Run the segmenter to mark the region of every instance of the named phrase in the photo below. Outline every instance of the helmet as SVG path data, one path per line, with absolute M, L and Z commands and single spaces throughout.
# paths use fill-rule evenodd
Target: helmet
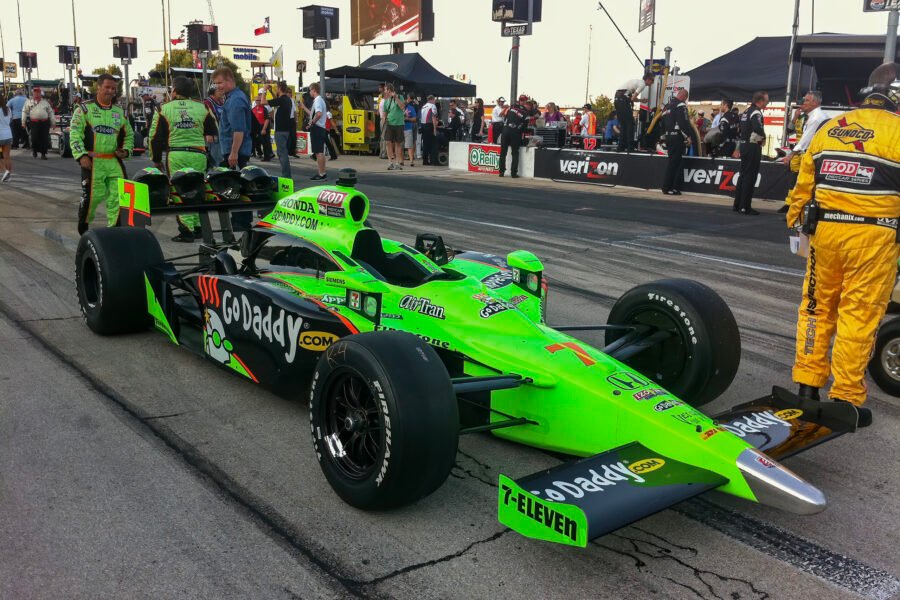
M 151 210 L 157 208 L 166 207 L 169 197 L 169 179 L 159 169 L 150 167 L 143 169 L 133 176 L 133 181 L 147 185 L 149 192 L 149 200 Z
M 269 200 L 275 189 L 275 182 L 264 169 L 256 166 L 249 166 L 243 168 L 240 173 L 242 193 L 248 197 L 252 201 L 262 201 Z
M 234 202 L 240 200 L 242 184 L 241 174 L 237 171 L 221 167 L 216 167 L 207 173 L 206 179 L 211 191 L 215 196 L 217 201 Z
M 170 181 L 175 192 L 180 198 L 182 204 L 200 204 L 205 200 L 206 184 L 204 174 L 201 172 L 191 168 L 178 169 L 172 176 Z

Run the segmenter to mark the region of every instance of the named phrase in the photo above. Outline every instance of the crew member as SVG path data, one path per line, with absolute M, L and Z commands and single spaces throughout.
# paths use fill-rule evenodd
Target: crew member
M 579 123 L 580 127 L 581 135 L 586 136 L 592 136 L 596 135 L 596 128 L 597 122 L 596 115 L 593 111 L 593 107 L 590 103 L 586 103 L 583 107 L 584 113 L 581 118 Z
M 790 152 L 781 159 L 783 163 L 788 166 L 792 175 L 793 184 L 799 172 L 803 154 L 809 146 L 819 127 L 827 121 L 828 117 L 821 108 L 822 96 L 820 91 L 809 91 L 805 95 L 799 109 L 805 116 L 800 131 L 802 131 L 801 137 Z M 785 204 L 778 212 L 788 212 L 791 194 L 789 192 L 785 200 Z
M 32 153 L 34 158 L 40 153 L 43 160 L 47 159 L 46 154 L 50 146 L 50 128 L 55 125 L 55 115 L 52 107 L 48 100 L 42 96 L 41 87 L 33 87 L 33 97 L 24 104 L 21 119 L 22 125 L 30 131 Z
M 626 82 L 616 90 L 614 101 L 615 109 L 620 121 L 621 132 L 617 148 L 619 152 L 629 152 L 634 149 L 635 131 L 635 125 L 633 111 L 633 102 L 639 99 L 643 91 L 653 83 L 655 77 L 649 72 L 645 72 L 642 79 L 633 79 Z
M 511 178 L 518 178 L 519 149 L 522 143 L 523 133 L 527 118 L 528 112 L 523 103 L 528 100 L 528 96 L 523 94 L 518 97 L 518 101 L 510 106 L 506 112 L 501 138 L 501 151 L 499 159 L 499 176 L 504 178 L 506 167 L 506 159 L 508 151 L 512 147 Z
M 180 76 L 173 79 L 173 99 L 162 105 L 150 129 L 150 147 L 153 161 L 156 167 L 162 169 L 162 154 L 166 153 L 166 171 L 170 178 L 178 169 L 191 168 L 204 173 L 207 167 L 206 144 L 211 143 L 218 134 L 218 126 L 215 118 L 204 103 L 190 99 L 193 88 L 193 82 L 186 77 Z M 189 242 L 202 238 L 199 216 L 195 213 L 176 215 L 179 233 L 172 241 Z
M 668 157 L 666 171 L 662 187 L 662 193 L 669 195 L 681 195 L 680 189 L 682 181 L 682 175 L 681 164 L 686 145 L 690 145 L 691 139 L 690 134 L 691 128 L 686 101 L 688 97 L 688 91 L 682 87 L 675 93 L 666 108 L 663 117 L 663 123 L 666 133 L 666 147 L 668 151 Z
M 73 157 L 81 166 L 82 193 L 78 210 L 78 234 L 85 233 L 94 216 L 98 203 L 105 201 L 107 209 L 107 226 L 115 226 L 118 219 L 118 179 L 125 176 L 124 160 L 132 154 L 134 134 L 123 110 L 114 104 L 118 85 L 112 75 L 104 73 L 98 76 L 96 97 L 76 108 L 71 120 L 70 135 L 70 144 Z
M 722 101 L 718 127 L 723 134 L 724 140 L 720 146 L 716 153 L 722 156 L 729 157 L 733 157 L 737 149 L 737 140 L 739 136 L 740 128 L 740 118 L 732 100 L 727 99 Z
M 861 406 L 866 400 L 865 370 L 872 351 L 876 329 L 884 314 L 895 280 L 898 259 L 897 228 L 900 206 L 900 118 L 896 113 L 900 101 L 900 64 L 887 62 L 872 71 L 862 106 L 824 122 L 803 157 L 797 183 L 792 193 L 787 223 L 790 228 L 802 223 L 811 235 L 808 263 L 797 327 L 797 341 L 793 377 L 803 398 L 818 399 L 818 388 L 823 387 L 832 373 L 835 379 L 829 394 L 831 400 L 853 402 L 859 413 L 858 427 L 868 426 L 872 420 L 871 411 Z M 834 336 L 830 365 L 827 356 Z
M 762 147 L 766 138 L 764 128 L 763 111 L 770 101 L 766 91 L 758 91 L 753 94 L 752 103 L 740 117 L 740 151 L 741 161 L 740 174 L 736 186 L 733 210 L 747 215 L 758 215 L 759 212 L 751 208 L 752 196 L 759 171 L 762 153 Z

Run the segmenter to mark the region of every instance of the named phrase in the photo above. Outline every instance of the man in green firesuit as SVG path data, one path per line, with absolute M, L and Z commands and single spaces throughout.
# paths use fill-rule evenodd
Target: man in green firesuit
M 190 99 L 195 84 L 188 78 L 179 76 L 173 80 L 173 99 L 162 105 L 158 116 L 154 119 L 150 132 L 150 146 L 153 163 L 162 170 L 162 153 L 166 152 L 166 171 L 170 178 L 180 169 L 188 167 L 204 173 L 207 165 L 206 146 L 218 133 L 218 127 L 215 118 L 203 103 Z M 179 234 L 173 241 L 191 242 L 200 238 L 200 220 L 196 213 L 177 215 Z
M 98 77 L 96 98 L 76 108 L 71 121 L 70 144 L 73 157 L 81 164 L 82 195 L 78 211 L 78 234 L 86 232 L 98 205 L 105 200 L 108 226 L 116 226 L 119 211 L 118 188 L 118 179 L 126 176 L 123 160 L 131 155 L 133 148 L 133 131 L 122 108 L 113 104 L 117 93 L 117 82 L 110 74 L 102 74 Z

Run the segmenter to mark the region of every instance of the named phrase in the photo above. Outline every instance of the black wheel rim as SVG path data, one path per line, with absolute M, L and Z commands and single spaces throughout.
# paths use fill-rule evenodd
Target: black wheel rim
M 333 463 L 344 477 L 354 480 L 362 480 L 367 478 L 379 467 L 384 445 L 384 426 L 383 417 L 375 395 L 366 380 L 354 371 L 346 369 L 336 375 L 327 391 L 324 406 L 324 427 L 323 436 L 327 453 Z
M 101 290 L 99 273 L 95 262 L 89 255 L 83 260 L 81 277 L 82 283 L 82 288 L 85 302 L 92 307 L 98 304 L 101 299 Z
M 683 338 L 679 324 L 667 313 L 656 310 L 645 310 L 631 313 L 625 322 L 630 325 L 644 325 L 649 326 L 654 330 L 661 330 L 671 334 L 668 338 L 627 359 L 627 364 L 638 371 L 650 377 L 662 385 L 672 387 L 684 371 L 690 358 L 689 346 Z

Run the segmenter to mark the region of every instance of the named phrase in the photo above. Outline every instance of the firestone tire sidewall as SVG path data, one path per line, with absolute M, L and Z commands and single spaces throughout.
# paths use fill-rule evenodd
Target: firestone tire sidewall
M 314 372 L 310 389 L 310 425 L 314 448 L 324 475 L 335 492 L 348 504 L 365 510 L 385 510 L 409 504 L 431 493 L 445 481 L 455 461 L 459 431 L 458 409 L 448 373 L 432 348 L 414 336 L 398 332 L 376 332 L 350 336 L 339 340 L 323 353 Z M 381 420 L 385 427 L 376 461 L 376 468 L 364 478 L 355 480 L 344 475 L 336 465 L 324 439 L 328 395 L 337 378 L 349 372 L 361 378 L 368 386 L 379 407 Z
M 125 228 L 91 229 L 80 238 L 76 253 L 76 293 L 84 320 L 93 332 L 104 335 L 127 333 L 144 330 L 150 325 L 151 319 L 147 312 L 146 295 L 144 280 L 145 269 L 153 264 L 160 264 L 163 260 L 162 252 L 155 237 L 148 230 Z M 89 293 L 86 287 L 90 284 L 85 275 L 92 271 L 96 283 L 96 293 Z M 94 295 L 96 299 L 92 302 L 89 297 Z
M 674 382 L 661 382 L 668 390 L 693 406 L 698 407 L 710 402 L 724 392 L 733 380 L 740 362 L 740 335 L 732 313 L 723 300 L 711 289 L 696 281 L 672 279 L 638 286 L 627 292 L 617 301 L 610 313 L 608 322 L 612 324 L 632 324 L 632 317 L 643 311 L 658 311 L 667 315 L 676 326 L 677 334 L 688 351 L 688 359 L 683 370 Z M 653 372 L 643 374 L 653 378 Z M 607 342 L 612 340 L 608 334 Z
M 869 373 L 873 380 L 880 389 L 886 393 L 896 397 L 900 397 L 900 381 L 890 374 L 883 363 L 883 354 L 887 346 L 900 345 L 900 317 L 883 322 L 877 333 L 873 354 L 868 366 Z

